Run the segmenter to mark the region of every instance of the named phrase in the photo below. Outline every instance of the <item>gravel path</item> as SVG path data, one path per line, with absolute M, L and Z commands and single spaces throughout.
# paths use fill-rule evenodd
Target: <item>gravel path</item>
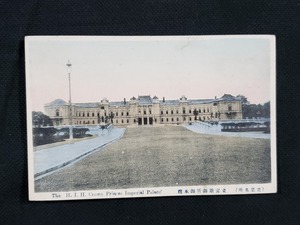
M 248 183 L 269 183 L 271 178 L 270 159 L 270 140 L 230 137 L 209 135 L 194 133 L 181 126 L 165 126 L 163 127 L 149 127 L 127 128 L 123 138 L 100 151 L 93 153 L 76 164 L 40 179 L 35 182 L 35 190 L 38 192 L 84 190 L 101 189 L 114 189 L 140 187 L 149 187 L 195 185 L 229 184 Z

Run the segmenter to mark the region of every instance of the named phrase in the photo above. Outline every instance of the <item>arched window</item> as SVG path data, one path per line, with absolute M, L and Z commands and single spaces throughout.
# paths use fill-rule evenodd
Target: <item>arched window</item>
M 118 112 L 116 112 L 116 116 L 118 116 Z
M 59 116 L 59 109 L 57 109 L 56 112 L 56 116 Z
M 95 122 L 93 119 L 92 123 L 94 124 Z
M 172 117 L 171 119 L 172 123 L 174 120 Z
M 177 115 L 179 113 L 177 109 L 176 112 Z
M 161 120 L 162 123 L 164 121 L 162 117 Z
M 85 115 L 85 113 L 83 113 L 83 118 Z
M 166 118 L 166 122 L 168 122 L 168 118 Z
M 87 117 L 89 117 L 89 113 L 87 113 Z
M 121 112 L 121 116 L 123 116 L 123 112 Z
M 171 114 L 173 114 L 173 110 L 171 110 Z
M 126 115 L 129 116 L 129 112 L 127 112 Z
M 94 113 L 92 113 L 92 117 L 94 117 Z
M 179 118 L 177 116 L 177 121 L 179 121 Z
M 122 118 L 121 123 L 123 123 L 123 119 Z
M 191 113 L 191 109 L 189 109 L 189 113 Z
M 127 123 L 129 123 L 129 119 L 127 119 Z
M 187 113 L 186 112 L 185 108 L 183 108 L 183 114 Z
M 207 108 L 207 112 L 209 112 L 209 108 Z
M 163 111 L 161 111 L 161 114 L 163 114 Z
M 168 110 L 166 110 L 166 114 L 168 114 Z

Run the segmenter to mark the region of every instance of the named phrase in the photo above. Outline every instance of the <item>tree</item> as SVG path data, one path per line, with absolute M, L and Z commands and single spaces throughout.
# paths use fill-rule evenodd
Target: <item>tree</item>
M 249 102 L 247 98 L 248 97 L 246 97 L 243 95 L 238 95 L 235 97 L 240 98 L 241 98 L 241 101 L 242 105 L 246 105 L 250 103 Z
M 50 117 L 39 111 L 38 112 L 34 111 L 32 113 L 32 122 L 34 127 L 49 126 L 53 126 L 53 123 Z

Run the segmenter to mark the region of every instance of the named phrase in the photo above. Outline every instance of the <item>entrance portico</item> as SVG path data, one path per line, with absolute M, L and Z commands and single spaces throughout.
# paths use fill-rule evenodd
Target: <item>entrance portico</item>
M 139 117 L 137 121 L 138 121 L 138 124 L 139 126 L 144 125 L 153 125 L 153 118 L 151 117 Z

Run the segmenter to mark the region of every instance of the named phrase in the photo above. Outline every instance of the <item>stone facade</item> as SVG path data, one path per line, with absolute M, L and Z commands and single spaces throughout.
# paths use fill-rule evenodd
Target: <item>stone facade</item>
M 242 119 L 242 110 L 241 99 L 225 93 L 222 97 L 211 99 L 188 99 L 183 96 L 177 100 L 172 100 L 158 99 L 157 97 L 145 96 L 132 97 L 129 101 L 124 100 L 117 102 L 110 102 L 106 99 L 101 100 L 100 102 L 92 103 L 73 103 L 70 111 L 70 104 L 60 99 L 58 99 L 45 105 L 45 112 L 53 121 L 55 125 L 70 125 L 72 116 L 72 125 L 92 125 L 110 123 L 112 122 L 115 126 L 125 126 L 132 125 L 134 126 L 149 125 L 170 124 L 177 125 L 185 123 L 191 123 L 196 120 L 207 121 L 212 121 L 236 119 Z M 69 112 L 73 114 L 70 118 Z

